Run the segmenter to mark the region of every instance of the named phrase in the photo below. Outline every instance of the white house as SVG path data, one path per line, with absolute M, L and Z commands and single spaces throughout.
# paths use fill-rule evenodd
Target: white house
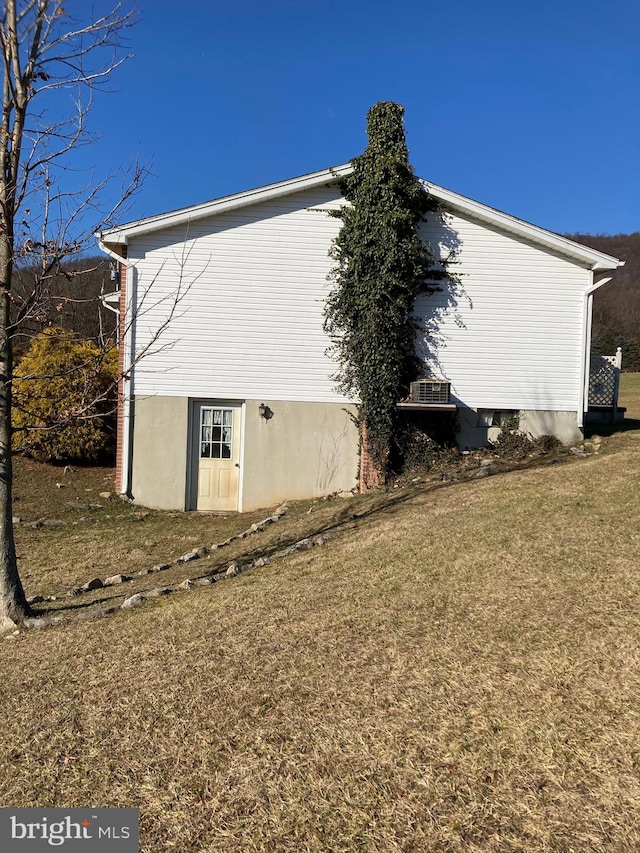
M 99 234 L 101 248 L 121 265 L 119 300 L 122 366 L 126 373 L 119 415 L 118 489 L 143 505 L 167 509 L 248 510 L 286 499 L 306 498 L 352 488 L 356 480 L 358 439 L 347 401 L 336 389 L 322 320 L 332 263 L 327 253 L 341 223 L 326 212 L 342 204 L 337 179 L 351 168 L 342 166 L 141 220 Z M 532 434 L 554 434 L 567 443 L 580 438 L 587 401 L 592 295 L 621 264 L 618 260 L 425 181 L 426 188 L 441 202 L 441 212 L 424 223 L 423 233 L 437 255 L 454 255 L 457 284 L 418 299 L 414 310 L 424 329 L 417 347 L 427 375 L 450 381 L 450 403 L 458 408 L 461 445 L 482 445 L 505 413 L 520 413 L 520 423 Z

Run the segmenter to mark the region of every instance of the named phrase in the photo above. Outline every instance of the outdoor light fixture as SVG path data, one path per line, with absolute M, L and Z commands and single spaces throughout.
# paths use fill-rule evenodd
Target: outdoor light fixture
M 273 412 L 267 404 L 261 403 L 259 407 L 259 412 L 260 416 L 266 420 L 268 420 L 273 417 Z

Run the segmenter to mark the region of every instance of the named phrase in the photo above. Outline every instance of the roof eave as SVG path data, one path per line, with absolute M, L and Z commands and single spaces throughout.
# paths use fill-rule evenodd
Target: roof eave
M 344 164 L 277 183 L 224 197 L 186 208 L 135 221 L 118 228 L 96 233 L 97 239 L 106 244 L 120 243 L 125 245 L 130 238 L 140 236 L 160 229 L 188 224 L 208 216 L 226 212 L 252 204 L 262 202 L 338 180 L 342 176 L 348 174 L 352 168 L 350 164 Z
M 569 239 L 466 197 L 447 189 L 423 180 L 422 182 L 432 195 L 447 206 L 454 208 L 475 218 L 516 234 L 535 243 L 557 251 L 561 254 L 575 259 L 588 265 L 589 269 L 596 271 L 613 270 L 623 265 L 622 261 L 614 257 L 574 242 Z
M 222 213 L 333 182 L 350 173 L 354 167 L 348 163 L 277 183 L 136 221 L 117 228 L 96 233 L 96 237 L 106 249 L 119 245 L 126 245 L 131 238 L 147 234 L 160 229 L 189 224 L 205 217 Z M 584 264 L 593 271 L 604 271 L 616 269 L 624 264 L 616 258 L 577 243 L 571 240 L 461 195 L 438 185 L 422 180 L 423 184 L 432 195 L 448 207 L 560 253 Z

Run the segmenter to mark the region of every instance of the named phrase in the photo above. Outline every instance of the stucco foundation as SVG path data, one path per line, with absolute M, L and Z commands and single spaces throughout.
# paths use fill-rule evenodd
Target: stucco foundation
M 242 509 L 246 511 L 289 499 L 304 499 L 352 489 L 356 483 L 358 456 L 358 436 L 356 427 L 342 404 L 265 401 L 247 401 L 245 409 L 244 455 L 242 477 Z M 273 416 L 266 419 L 259 415 L 259 402 L 265 402 Z
M 583 434 L 577 423 L 577 412 L 563 411 L 552 411 L 520 410 L 519 415 L 519 429 L 534 439 L 543 435 L 551 435 L 557 438 L 564 444 L 573 444 L 583 439 Z M 500 427 L 489 427 L 480 425 L 480 416 L 476 410 L 464 407 L 458 409 L 458 425 L 457 442 L 462 449 L 471 449 L 487 446 L 496 441 L 501 431 Z
M 239 502 L 241 510 L 246 511 L 269 506 L 284 500 L 305 499 L 351 489 L 355 486 L 358 460 L 358 433 L 344 405 L 338 404 L 290 402 L 265 399 L 244 402 Z M 192 406 L 189 397 L 136 397 L 134 408 L 131 492 L 135 502 L 152 508 L 185 510 L 193 508 L 193 478 L 197 476 L 197 465 L 189 458 Z M 260 416 L 260 402 L 269 408 L 270 418 Z
M 136 397 L 133 409 L 133 443 L 131 493 L 135 502 L 152 508 L 163 509 L 185 509 L 187 465 L 187 441 L 189 421 L 189 402 L 187 398 L 154 396 L 152 397 Z
M 337 404 L 290 402 L 265 399 L 244 402 L 239 507 L 243 512 L 270 506 L 281 501 L 306 499 L 352 489 L 356 484 L 358 461 L 358 434 L 347 407 Z M 193 478 L 197 476 L 197 464 L 190 458 L 192 402 L 188 397 L 136 397 L 133 414 L 133 442 L 131 492 L 135 502 L 152 508 L 181 510 L 194 508 Z M 531 436 L 554 435 L 567 445 L 582 440 L 575 412 L 520 411 L 520 428 Z M 478 414 L 474 409 L 460 408 L 458 441 L 461 448 L 475 448 L 485 446 L 498 437 L 499 428 L 480 427 Z M 260 415 L 260 402 L 268 408 L 270 417 L 265 418 Z
M 563 444 L 570 445 L 583 440 L 583 434 L 577 423 L 577 412 L 559 411 L 529 411 L 520 412 L 520 428 L 533 438 L 545 435 L 552 435 L 559 439 Z

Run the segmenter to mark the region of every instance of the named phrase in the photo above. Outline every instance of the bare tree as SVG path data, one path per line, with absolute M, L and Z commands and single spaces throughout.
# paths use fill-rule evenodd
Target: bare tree
M 25 617 L 29 610 L 18 572 L 12 525 L 12 484 L 11 433 L 13 346 L 21 322 L 37 317 L 43 306 L 56 295 L 51 289 L 64 259 L 78 253 L 96 229 L 110 225 L 140 181 L 144 170 L 137 167 L 123 177 L 122 190 L 113 206 L 101 209 L 102 190 L 113 175 L 97 181 L 90 177 L 84 186 L 71 189 L 65 171 L 76 148 L 94 140 L 86 125 L 94 93 L 107 83 L 115 69 L 128 57 L 122 54 L 124 35 L 133 21 L 132 13 L 119 4 L 105 14 L 76 21 L 67 14 L 62 0 L 3 0 L 0 24 L 0 49 L 3 66 L 2 118 L 0 128 L 0 623 Z M 14 294 L 12 284 L 14 271 L 25 259 L 35 271 L 29 287 Z M 73 93 L 71 114 L 59 115 L 60 89 Z M 47 112 L 47 96 L 53 96 L 53 113 Z

